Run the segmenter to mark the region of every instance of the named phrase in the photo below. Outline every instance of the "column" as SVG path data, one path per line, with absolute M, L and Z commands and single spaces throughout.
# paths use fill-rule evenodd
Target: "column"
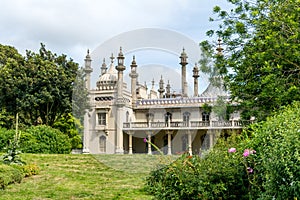
M 128 132 L 129 138 L 129 154 L 133 154 L 132 149 L 132 137 L 134 133 L 135 132 L 130 131 Z
M 188 149 L 189 155 L 192 155 L 192 140 L 191 133 L 192 135 L 191 131 L 189 131 L 187 132 L 188 136 Z
M 171 131 L 167 131 L 168 139 L 168 150 L 167 155 L 172 155 L 172 149 L 171 136 L 173 132 Z

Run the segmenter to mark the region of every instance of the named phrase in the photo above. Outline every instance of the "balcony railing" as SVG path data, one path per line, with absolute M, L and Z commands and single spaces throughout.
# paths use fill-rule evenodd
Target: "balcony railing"
M 184 128 L 189 128 L 193 129 L 202 128 L 210 128 L 208 127 L 217 128 L 241 128 L 251 123 L 251 121 L 232 120 L 230 121 L 193 121 L 187 122 L 183 121 L 163 122 L 129 122 L 123 123 L 123 128 L 126 129 L 137 129 L 154 128 L 152 129 L 169 128 L 177 129 Z

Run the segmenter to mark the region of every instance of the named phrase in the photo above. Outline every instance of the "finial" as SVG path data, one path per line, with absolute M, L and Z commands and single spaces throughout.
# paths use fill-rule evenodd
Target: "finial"
M 223 55 L 222 50 L 223 52 L 223 48 L 221 46 L 221 41 L 222 41 L 220 37 L 218 40 L 218 46 L 216 50 L 217 50 L 217 55 L 222 56 Z
M 113 55 L 113 53 L 111 53 L 111 58 L 110 56 L 111 62 L 112 64 L 114 62 L 114 58 L 115 58 Z
M 155 82 L 153 77 L 152 84 L 152 90 L 154 90 L 154 86 Z
M 89 49 L 87 49 L 87 53 L 89 56 Z
M 118 55 L 119 57 L 123 57 L 122 48 L 120 45 L 120 51 Z
M 105 58 L 103 58 L 103 64 L 105 64 Z

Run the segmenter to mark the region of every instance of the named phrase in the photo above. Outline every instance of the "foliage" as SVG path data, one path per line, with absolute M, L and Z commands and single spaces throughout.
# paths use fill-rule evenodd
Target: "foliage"
M 251 125 L 240 135 L 231 135 L 228 139 L 222 137 L 203 159 L 199 159 L 198 156 L 189 156 L 185 155 L 172 164 L 163 166 L 159 169 L 151 172 L 149 177 L 146 180 L 146 190 L 160 199 L 265 199 L 297 199 L 300 195 L 300 136 L 299 132 L 300 122 L 300 102 L 295 102 L 291 105 L 281 109 L 276 115 L 267 119 L 267 121 Z
M 0 45 L 0 107 L 5 110 L 13 116 L 17 113 L 20 113 L 20 119 L 21 123 L 28 125 L 46 124 L 51 126 L 61 115 L 72 112 L 72 90 L 77 75 L 78 65 L 71 59 L 67 59 L 67 55 L 57 55 L 46 49 L 42 43 L 38 53 L 27 51 L 25 57 L 22 57 L 14 47 Z M 85 97 L 80 99 L 84 101 Z M 86 95 L 84 92 L 82 95 Z
M 8 145 L 7 151 L 1 158 L 4 164 L 8 164 L 8 165 L 12 164 L 23 165 L 26 163 L 23 161 L 22 161 L 20 156 L 21 152 L 19 147 L 19 143 L 20 133 L 16 132 L 16 133 L 13 140 L 11 141 L 10 142 L 9 147 Z
M 67 113 L 69 114 L 65 114 L 55 121 L 52 127 L 57 129 L 61 131 L 63 133 L 67 135 L 70 139 L 71 145 L 72 147 L 70 148 L 75 149 L 82 148 L 82 140 L 80 135 L 78 134 L 82 132 L 83 128 L 79 120 L 74 117 L 71 113 Z
M 241 139 L 238 137 L 232 136 L 226 141 L 223 139 L 219 139 L 217 145 L 209 153 L 205 158 L 201 159 L 198 155 L 192 156 L 185 154 L 175 162 L 169 165 L 164 166 L 157 170 L 151 172 L 149 177 L 146 180 L 146 189 L 158 199 L 216 199 L 220 198 L 225 199 L 248 199 L 248 192 L 249 182 L 242 156 L 242 148 L 240 148 L 240 156 L 231 154 L 227 152 L 228 148 L 232 146 L 237 146 L 237 142 Z
M 21 148 L 23 152 L 30 153 L 56 153 L 61 154 L 66 153 L 70 153 L 71 149 L 71 145 L 68 136 L 62 133 L 58 130 L 45 125 L 40 125 L 38 126 L 33 126 L 27 129 L 24 134 L 22 134 L 20 145 Z
M 294 0 L 286 1 L 278 0 L 276 1 L 266 0 L 244 1 L 242 0 L 228 0 L 232 5 L 232 9 L 229 11 L 222 10 L 219 6 L 214 7 L 214 11 L 217 15 L 216 19 L 209 19 L 212 21 L 221 21 L 218 30 L 211 30 L 207 32 L 208 36 L 222 38 L 223 54 L 215 54 L 214 49 L 216 43 L 205 41 L 201 43 L 202 53 L 203 58 L 200 62 L 202 69 L 213 77 L 221 77 L 225 82 L 226 86 L 231 92 L 232 100 L 240 103 L 239 109 L 243 110 L 242 114 L 244 118 L 249 118 L 253 116 L 260 120 L 266 119 L 266 117 L 272 115 L 273 111 L 296 100 L 300 100 L 300 72 L 300 50 L 300 28 L 299 24 L 300 18 L 300 0 Z
M 0 127 L 0 151 L 4 151 L 9 145 L 11 140 L 12 141 L 13 140 L 15 132 L 14 130 L 8 130 L 5 128 Z
M 9 165 L 0 164 L 0 189 L 4 189 L 10 184 L 15 183 L 19 183 L 21 182 L 23 177 L 21 171 Z
M 84 115 L 86 111 L 90 106 L 89 104 L 88 91 L 86 87 L 85 74 L 83 68 L 79 68 L 73 87 L 72 102 L 72 113 L 75 118 L 79 119 L 81 124 L 83 124 L 84 116 Z
M 247 130 L 249 135 L 251 132 L 251 141 L 246 145 L 254 147 L 259 152 L 259 156 L 256 160 L 257 165 L 256 168 L 259 172 L 261 182 L 255 183 L 261 185 L 261 189 L 258 191 L 260 194 L 260 199 L 293 199 L 300 196 L 300 133 L 300 102 L 294 102 L 292 105 L 280 110 L 274 117 L 270 117 L 266 122 L 252 125 L 251 129 Z
M 21 172 L 23 177 L 28 177 L 39 174 L 40 170 L 40 168 L 35 164 L 27 164 L 25 165 L 10 165 L 13 167 L 17 169 Z

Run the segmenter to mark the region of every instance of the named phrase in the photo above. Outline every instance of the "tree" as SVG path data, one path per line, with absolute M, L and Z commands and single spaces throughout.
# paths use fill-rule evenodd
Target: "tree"
M 57 55 L 46 49 L 42 43 L 38 54 L 28 50 L 25 57 L 23 57 L 12 47 L 0 45 L 0 107 L 4 109 L 12 115 L 20 112 L 20 121 L 27 125 L 45 124 L 50 126 L 63 115 L 67 113 L 72 113 L 72 91 L 77 74 L 78 64 L 71 59 L 67 59 L 67 55 Z
M 216 5 L 214 12 L 218 15 L 217 19 L 209 19 L 213 21 L 219 20 L 221 23 L 218 30 L 211 30 L 206 33 L 212 37 L 216 36 L 222 40 L 222 53 L 216 54 L 212 49 L 217 45 L 212 42 L 205 41 L 201 43 L 201 47 L 204 53 L 204 57 L 200 62 L 202 66 L 206 66 L 207 72 L 211 73 L 215 76 L 217 74 L 224 79 L 226 87 L 230 90 L 232 101 L 239 102 L 240 106 L 239 109 L 243 109 L 242 117 L 247 118 L 254 116 L 259 120 L 263 120 L 275 110 L 296 100 L 300 100 L 300 34 L 299 36 L 300 28 L 299 24 L 300 18 L 300 0 L 294 0 L 287 1 L 283 0 L 256 0 L 252 1 L 234 0 L 228 0 L 234 7 L 229 11 L 225 11 Z M 215 64 L 210 66 L 211 60 Z

